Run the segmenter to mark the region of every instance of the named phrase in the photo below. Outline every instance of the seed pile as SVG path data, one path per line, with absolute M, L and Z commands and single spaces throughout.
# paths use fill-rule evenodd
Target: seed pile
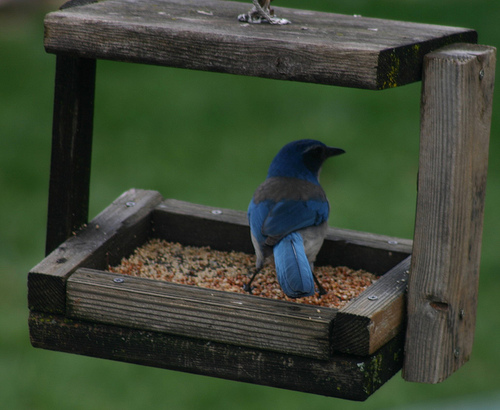
M 120 265 L 107 269 L 111 272 L 152 279 L 161 280 L 187 285 L 193 285 L 211 289 L 241 293 L 246 293 L 242 287 L 248 281 L 255 269 L 255 256 L 240 252 L 226 252 L 214 250 L 208 247 L 192 247 L 157 239 L 152 239 L 134 252 L 131 256 L 122 260 Z M 292 301 L 326 307 L 340 308 L 376 281 L 377 276 L 362 270 L 353 270 L 346 267 L 333 267 L 329 266 L 315 267 L 315 274 L 327 293 L 320 298 L 317 295 L 298 299 L 290 299 L 282 291 L 277 281 L 274 265 L 266 264 L 252 284 L 252 294 L 256 296 Z

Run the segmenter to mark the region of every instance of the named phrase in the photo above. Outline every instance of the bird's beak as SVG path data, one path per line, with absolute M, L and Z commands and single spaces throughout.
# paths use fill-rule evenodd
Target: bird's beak
M 338 155 L 345 153 L 345 150 L 344 150 L 340 148 L 328 147 L 327 152 L 327 157 L 337 156 Z

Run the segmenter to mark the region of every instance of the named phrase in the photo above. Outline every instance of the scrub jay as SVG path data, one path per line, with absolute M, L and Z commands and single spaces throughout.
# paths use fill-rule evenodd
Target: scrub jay
M 310 296 L 314 294 L 314 279 L 319 287 L 320 295 L 326 293 L 313 273 L 313 264 L 325 237 L 329 212 L 329 204 L 324 191 L 318 182 L 319 174 L 323 163 L 327 158 L 345 153 L 343 149 L 329 147 L 319 141 L 306 139 L 289 143 L 280 150 L 271 163 L 266 179 L 256 190 L 248 208 L 248 216 L 251 232 L 251 238 L 256 254 L 256 270 L 245 289 L 251 293 L 250 285 L 268 257 L 274 256 L 278 282 L 286 295 L 292 298 Z

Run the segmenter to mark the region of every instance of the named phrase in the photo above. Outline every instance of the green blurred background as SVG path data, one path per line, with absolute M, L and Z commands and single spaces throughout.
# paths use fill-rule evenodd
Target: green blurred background
M 157 190 L 165 196 L 203 204 L 245 210 L 254 189 L 264 179 L 269 162 L 280 147 L 288 141 L 308 137 L 344 148 L 348 153 L 324 165 L 321 181 L 332 203 L 331 225 L 412 239 L 415 208 L 418 155 L 420 83 L 381 92 L 375 92 L 147 66 L 98 61 L 91 197 L 91 218 L 124 191 L 132 187 Z M 43 258 L 47 200 L 55 58 L 43 51 L 43 15 L 62 3 L 51 1 L 0 1 L 0 258 L 0 404 L 5 409 L 128 409 L 158 408 L 181 409 L 322 409 L 333 408 L 352 409 L 463 408 L 500 408 L 499 296 L 500 292 L 498 245 L 500 181 L 500 112 L 497 98 L 494 105 L 476 337 L 472 360 L 441 385 L 406 384 L 398 374 L 364 404 L 187 374 L 36 349 L 30 346 L 27 326 L 26 275 L 30 268 Z M 471 28 L 478 30 L 480 43 L 496 47 L 500 39 L 500 1 L 483 0 L 336 0 L 276 0 L 274 5 Z

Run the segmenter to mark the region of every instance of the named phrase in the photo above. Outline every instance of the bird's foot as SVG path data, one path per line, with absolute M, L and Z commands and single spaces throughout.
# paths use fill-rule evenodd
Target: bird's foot
M 318 298 L 320 298 L 324 295 L 328 293 L 327 292 L 320 282 L 315 274 L 313 272 L 313 278 L 317 286 L 318 290 Z
M 322 287 L 318 289 L 318 299 L 321 299 L 322 296 L 327 294 L 328 292 Z
M 255 287 L 250 286 L 250 284 L 244 284 L 243 286 L 243 290 L 249 293 L 250 294 L 252 294 L 252 292 L 254 288 Z

